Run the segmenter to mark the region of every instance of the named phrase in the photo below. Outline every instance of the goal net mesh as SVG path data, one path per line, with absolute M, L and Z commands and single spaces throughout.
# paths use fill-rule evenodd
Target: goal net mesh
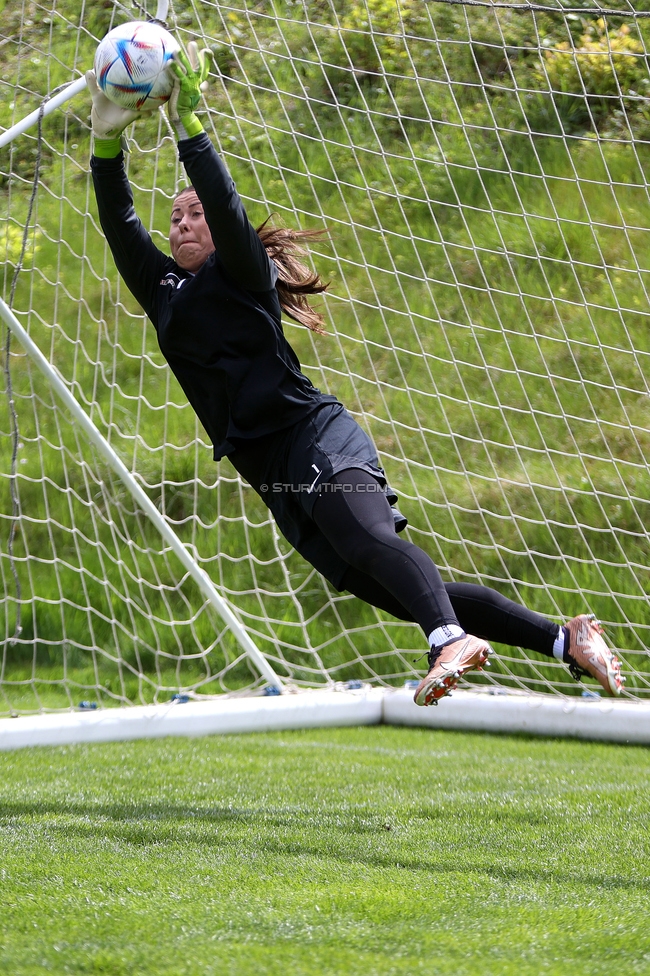
M 313 383 L 340 398 L 373 438 L 409 523 L 408 536 L 432 555 L 446 579 L 484 583 L 559 622 L 585 611 L 597 614 L 624 663 L 628 698 L 650 698 L 649 519 L 650 236 L 648 19 L 623 2 L 619 16 L 550 4 L 527 9 L 414 0 L 280 0 L 276 5 L 174 0 L 167 21 L 180 38 L 214 48 L 216 68 L 199 113 L 229 167 L 255 224 L 269 216 L 286 225 L 329 230 L 312 251 L 313 264 L 332 285 L 323 301 L 329 335 L 317 336 L 287 320 L 285 329 Z M 213 463 L 210 444 L 157 348 L 154 331 L 119 279 L 99 227 L 89 173 L 89 96 L 85 91 L 4 147 L 0 161 L 2 287 L 5 301 L 229 604 L 281 679 L 297 687 L 356 681 L 401 685 L 423 671 L 425 643 L 419 631 L 330 588 L 282 539 L 261 502 L 227 462 Z M 261 691 L 265 683 L 180 562 L 76 426 L 16 340 L 5 334 L 0 417 L 0 570 L 3 584 L 0 713 L 163 701 L 173 697 Z M 145 5 L 7 0 L 1 22 L 0 124 L 5 131 L 91 66 L 96 43 L 112 25 L 143 17 Z M 185 179 L 162 112 L 131 127 L 128 166 L 139 216 L 164 250 L 171 200 Z M 471 684 L 569 695 L 582 693 L 560 663 L 499 644 L 491 673 L 470 676 Z

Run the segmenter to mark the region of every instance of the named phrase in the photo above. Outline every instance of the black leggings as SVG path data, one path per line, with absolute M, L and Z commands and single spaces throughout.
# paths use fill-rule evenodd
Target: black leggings
M 392 511 L 375 478 L 361 469 L 339 471 L 322 491 L 313 509 L 314 521 L 336 551 L 349 565 L 341 586 L 366 602 L 400 619 L 418 622 L 426 636 L 443 624 L 457 624 L 465 631 L 481 638 L 528 649 L 551 657 L 558 625 L 514 602 L 492 589 L 474 584 L 444 582 L 435 564 L 423 550 L 396 534 Z

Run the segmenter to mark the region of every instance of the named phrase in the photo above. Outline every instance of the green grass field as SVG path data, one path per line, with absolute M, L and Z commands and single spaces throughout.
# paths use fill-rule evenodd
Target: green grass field
M 650 300 L 648 269 L 650 130 L 648 106 L 650 23 L 520 14 L 408 0 L 198 4 L 175 0 L 178 29 L 213 45 L 217 63 L 203 117 L 257 223 L 273 212 L 287 223 L 330 228 L 331 237 L 313 249 L 314 263 L 332 285 L 326 300 L 329 336 L 316 338 L 287 322 L 287 331 L 310 377 L 361 416 L 375 439 L 416 541 L 424 545 L 449 577 L 489 583 L 554 618 L 591 609 L 607 622 L 610 640 L 636 655 L 629 689 L 647 692 L 648 565 Z M 0 752 L 0 975 L 103 974 L 110 976 L 427 976 L 650 974 L 650 753 L 648 749 L 379 727 Z M 16 286 L 14 307 L 101 428 L 223 592 L 231 596 L 265 651 L 285 656 L 291 676 L 308 683 L 321 666 L 336 678 L 403 677 L 412 666 L 413 631 L 373 627 L 374 611 L 353 601 L 331 605 L 321 582 L 274 540 L 262 503 L 237 485 L 227 461 L 218 467 L 136 304 L 120 285 L 99 230 L 89 177 L 88 97 L 82 96 L 47 118 L 38 148 L 34 131 L 15 141 L 0 163 L 2 294 L 9 299 L 39 152 L 40 180 L 26 260 Z M 0 607 L 0 713 L 160 699 L 186 686 L 208 693 L 250 685 L 251 672 L 209 614 L 195 615 L 201 599 L 164 555 L 148 560 L 159 539 L 55 410 L 15 345 L 0 386 L 0 559 L 5 598 Z M 35 109 L 44 94 L 87 68 L 115 7 L 64 0 L 0 0 L 0 129 Z M 156 116 L 135 125 L 129 169 L 139 211 L 162 247 L 178 169 L 175 147 Z M 22 519 L 10 560 L 12 425 L 7 377 L 18 408 L 16 472 Z M 516 657 L 509 672 L 540 687 L 547 672 Z M 12 640 L 22 599 L 22 637 Z
M 377 727 L 30 750 L 0 755 L 2 864 L 0 972 L 18 976 L 53 974 L 276 976 L 381 976 L 409 974 L 633 974 L 650 973 L 650 854 L 647 828 L 650 809 L 650 751 L 640 748 Z

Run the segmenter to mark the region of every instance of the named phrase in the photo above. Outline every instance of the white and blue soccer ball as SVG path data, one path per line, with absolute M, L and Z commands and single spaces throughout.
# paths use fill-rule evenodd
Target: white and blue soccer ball
M 174 76 L 169 68 L 174 53 L 179 50 L 179 44 L 171 34 L 157 23 L 134 21 L 115 27 L 103 39 L 97 47 L 94 63 L 94 69 L 98 86 L 109 99 L 123 108 L 138 111 L 147 111 L 157 108 L 169 99 L 173 86 Z

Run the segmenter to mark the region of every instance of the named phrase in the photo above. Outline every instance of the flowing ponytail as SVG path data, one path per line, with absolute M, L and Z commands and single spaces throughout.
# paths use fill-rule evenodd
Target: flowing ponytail
M 318 230 L 296 230 L 280 227 L 267 227 L 269 217 L 263 224 L 257 228 L 257 232 L 269 256 L 278 269 L 277 289 L 281 307 L 286 314 L 316 333 L 325 334 L 323 315 L 315 310 L 308 300 L 308 296 L 323 293 L 327 288 L 329 283 L 324 283 L 319 274 L 313 271 L 297 258 L 308 253 L 300 242 L 316 241 L 323 237 L 326 231 Z

